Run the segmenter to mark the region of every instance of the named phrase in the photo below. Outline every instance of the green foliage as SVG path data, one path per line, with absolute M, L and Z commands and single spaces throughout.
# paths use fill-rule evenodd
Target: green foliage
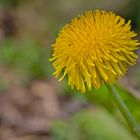
M 131 135 L 129 131 L 121 125 L 107 112 L 105 110 L 96 108 L 96 110 L 86 110 L 79 113 L 73 117 L 67 122 L 62 121 L 58 121 L 54 123 L 54 128 L 53 126 L 52 132 L 54 139 L 55 140 L 135 140 L 135 138 Z
M 106 86 L 102 86 L 101 88 L 97 90 L 95 89 L 89 93 L 85 94 L 85 95 L 88 100 L 89 101 L 97 104 L 101 106 L 103 106 L 111 112 L 116 112 L 116 109 L 118 109 L 115 105 L 114 101 L 107 89 Z M 140 122 L 140 110 L 139 112 L 140 101 L 134 97 L 133 97 L 131 93 L 123 88 L 124 87 L 118 86 L 117 87 L 117 88 L 124 101 L 133 115 L 134 115 L 137 121 Z
M 85 97 L 86 97 L 88 101 L 93 102 L 100 105 L 105 106 L 108 110 L 112 111 L 113 107 L 112 109 L 112 106 L 110 106 L 112 103 L 112 99 L 109 93 L 108 92 L 108 91 L 105 85 L 99 88 L 100 89 L 91 88 L 93 89 L 89 92 L 86 92 Z
M 0 48 L 0 64 L 9 65 L 15 65 L 16 61 L 17 60 L 19 55 L 18 50 L 17 43 L 14 41 L 10 40 L 6 40 L 5 43 L 4 41 Z
M 132 93 L 120 86 L 118 86 L 118 90 L 121 95 L 122 96 L 124 101 L 128 107 L 130 111 L 136 119 L 138 123 L 139 122 L 140 124 L 140 110 L 139 112 L 140 106 L 140 100 L 133 96 L 132 97 Z
M 21 2 L 24 2 L 22 0 L 0 0 L 0 4 L 4 5 L 5 7 L 17 7 Z M 28 1 L 26 0 L 26 1 Z M 25 0 L 24 0 L 25 1 Z
M 50 63 L 49 62 L 49 53 L 50 53 L 49 49 L 44 48 L 40 46 L 39 45 L 39 44 L 33 41 L 28 41 L 24 42 L 24 40 L 19 42 L 18 42 L 11 40 L 7 40 L 1 45 L 0 52 L 0 65 L 2 65 L 10 68 L 13 69 L 21 74 L 23 79 L 29 81 L 27 80 L 31 80 L 35 78 L 46 78 L 52 72 L 52 68 Z

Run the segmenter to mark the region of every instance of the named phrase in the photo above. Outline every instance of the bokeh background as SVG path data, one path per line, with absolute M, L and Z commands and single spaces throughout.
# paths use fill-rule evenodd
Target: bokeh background
M 105 86 L 96 91 L 93 87 L 91 92 L 87 92 L 83 94 L 75 90 L 71 90 L 67 85 L 67 81 L 65 80 L 59 83 L 52 75 L 54 69 L 49 61 L 52 51 L 51 44 L 53 44 L 60 28 L 70 21 L 74 17 L 82 13 L 87 10 L 91 10 L 102 9 L 112 11 L 124 17 L 127 21 L 131 19 L 132 27 L 139 35 L 140 31 L 140 0 L 61 0 L 0 0 L 0 140 L 136 140 L 135 136 L 130 131 L 123 117 L 117 108 Z M 139 124 L 140 124 L 140 58 L 139 58 L 136 65 L 130 68 L 126 76 L 118 81 L 117 86 L 125 102 Z M 140 56 L 140 49 L 136 53 Z M 138 40 L 140 37 L 138 34 Z

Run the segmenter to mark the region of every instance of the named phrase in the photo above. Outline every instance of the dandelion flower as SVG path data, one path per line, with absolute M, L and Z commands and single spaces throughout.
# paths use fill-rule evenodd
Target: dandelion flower
M 133 39 L 137 34 L 131 31 L 130 19 L 126 24 L 123 18 L 111 12 L 97 10 L 96 12 L 90 11 L 86 12 L 83 14 L 73 19 L 70 23 L 65 25 L 60 31 L 56 40 L 55 44 L 53 44 L 53 54 L 51 60 L 55 69 L 54 76 L 58 77 L 62 71 L 63 73 L 62 77 L 59 79 L 60 81 L 67 75 L 68 80 L 68 84 L 73 88 L 75 87 L 82 92 L 85 92 L 86 85 L 89 91 L 93 85 L 97 89 L 104 83 L 110 84 L 114 84 L 117 79 L 125 74 L 127 70 L 128 65 L 135 64 L 137 56 L 134 52 L 139 44 L 138 40 Z

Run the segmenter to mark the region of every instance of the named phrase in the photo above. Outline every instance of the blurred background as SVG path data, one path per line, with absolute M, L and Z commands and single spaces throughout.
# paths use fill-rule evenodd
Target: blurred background
M 136 140 L 135 136 L 130 131 L 123 117 L 117 108 L 107 90 L 104 86 L 97 90 L 93 88 L 91 92 L 87 92 L 83 94 L 75 90 L 71 90 L 67 85 L 67 81 L 58 82 L 52 75 L 54 69 L 49 61 L 52 51 L 51 44 L 54 43 L 55 39 L 60 28 L 70 21 L 71 19 L 87 10 L 92 10 L 101 9 L 113 11 L 127 20 L 131 19 L 132 27 L 135 32 L 140 33 L 140 0 L 79 0 L 4 0 L 0 0 L 0 140 Z M 122 97 L 139 124 L 140 124 L 140 58 L 139 58 L 136 65 L 130 68 L 126 76 L 119 81 L 117 85 Z M 140 49 L 136 53 L 140 56 Z

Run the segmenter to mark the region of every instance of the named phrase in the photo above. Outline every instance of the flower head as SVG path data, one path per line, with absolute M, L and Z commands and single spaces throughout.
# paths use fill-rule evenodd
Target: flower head
M 114 84 L 117 79 L 122 75 L 126 73 L 128 65 L 136 64 L 135 63 L 137 56 L 133 51 L 137 49 L 139 44 L 138 40 L 133 39 L 137 34 L 130 30 L 131 29 L 130 20 L 126 23 L 124 19 L 117 15 L 111 12 L 101 11 L 98 10 L 94 12 L 89 11 L 73 19 L 70 23 L 65 25 L 60 31 L 55 43 L 53 46 L 53 55 L 51 61 L 53 61 L 53 65 L 55 69 L 54 75 L 57 77 L 60 75 L 61 71 L 63 71 L 63 76 L 59 79 L 62 80 L 67 74 L 68 78 L 68 83 L 72 88 L 75 87 L 85 93 L 85 84 L 90 91 L 92 86 L 98 88 L 105 82 L 109 84 Z

